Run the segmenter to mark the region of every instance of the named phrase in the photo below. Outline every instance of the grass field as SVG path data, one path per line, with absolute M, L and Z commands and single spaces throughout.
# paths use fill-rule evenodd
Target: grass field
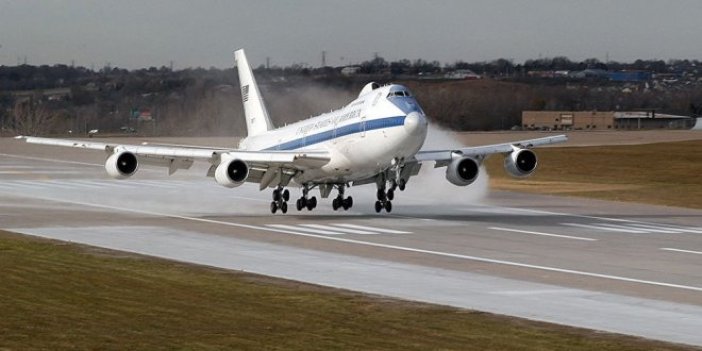
M 230 349 L 243 350 L 279 349 L 290 350 L 606 350 L 683 350 L 689 348 L 625 336 L 607 334 L 488 314 L 369 296 L 247 274 L 190 265 L 82 246 L 38 239 L 0 231 L 0 350 L 95 350 L 158 350 L 163 349 L 204 350 Z
M 581 196 L 601 199 L 636 202 L 694 208 L 702 208 L 702 141 L 693 141 L 627 146 L 574 147 L 570 148 L 546 148 L 537 150 L 540 166 L 535 175 L 524 180 L 514 180 L 504 173 L 501 157 L 494 157 L 486 162 L 491 179 L 491 188 L 501 190 L 512 190 L 572 196 Z

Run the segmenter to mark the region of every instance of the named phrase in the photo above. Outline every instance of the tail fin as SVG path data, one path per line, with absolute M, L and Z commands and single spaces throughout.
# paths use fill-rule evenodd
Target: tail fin
M 251 69 L 249 65 L 243 49 L 235 50 L 235 61 L 237 66 L 243 103 L 246 119 L 248 136 L 252 136 L 260 134 L 272 129 L 273 127 L 256 82 Z

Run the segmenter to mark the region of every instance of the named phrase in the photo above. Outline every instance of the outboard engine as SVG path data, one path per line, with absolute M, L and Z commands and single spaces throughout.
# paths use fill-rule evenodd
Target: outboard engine
M 116 179 L 125 179 L 133 175 L 138 170 L 138 162 L 137 158 L 133 153 L 123 150 L 121 151 L 115 150 L 115 152 L 107 158 L 105 165 L 105 169 L 110 176 Z
M 532 174 L 536 170 L 538 163 L 536 154 L 532 150 L 517 148 L 515 146 L 514 150 L 505 157 L 504 164 L 505 170 L 511 175 L 515 177 L 526 177 Z

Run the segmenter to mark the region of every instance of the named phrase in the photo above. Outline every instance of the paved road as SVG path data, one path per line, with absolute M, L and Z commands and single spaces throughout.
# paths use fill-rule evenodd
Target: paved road
M 272 216 L 268 212 L 269 195 L 247 185 L 228 190 L 203 177 L 205 168 L 200 167 L 168 178 L 163 170 L 144 169 L 127 182 L 107 179 L 101 164 L 104 155 L 77 150 L 52 149 L 36 146 L 19 147 L 9 140 L 0 140 L 0 228 L 51 238 L 73 241 L 179 260 L 253 272 L 353 290 L 512 315 L 546 321 L 698 345 L 702 345 L 702 233 L 702 211 L 591 200 L 499 192 L 486 194 L 485 179 L 471 189 L 456 188 L 444 181 L 441 172 L 425 174 L 409 184 L 410 190 L 398 194 L 392 214 L 376 215 L 372 208 L 373 187 L 351 188 L 356 203 L 350 212 L 332 212 L 329 201 L 322 201 L 315 211 Z

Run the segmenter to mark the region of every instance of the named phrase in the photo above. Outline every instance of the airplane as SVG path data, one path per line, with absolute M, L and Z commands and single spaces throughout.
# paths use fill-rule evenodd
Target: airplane
M 270 213 L 287 212 L 290 195 L 288 187 L 299 187 L 302 193 L 295 206 L 298 211 L 315 209 L 317 205 L 317 196 L 310 196 L 310 191 L 317 188 L 322 199 L 327 199 L 335 189 L 338 195 L 332 201 L 333 210 L 347 210 L 353 206 L 353 197 L 345 195 L 348 187 L 375 183 L 377 191 L 374 207 L 376 213 L 391 212 L 396 189 L 403 191 L 412 177 L 418 174 L 423 164 L 433 162 L 435 168 L 446 167 L 445 179 L 457 186 L 467 186 L 478 178 L 480 164 L 492 154 L 504 154 L 504 168 L 513 177 L 527 177 L 535 171 L 538 163 L 536 155 L 530 148 L 544 145 L 565 142 L 568 136 L 560 135 L 506 143 L 448 150 L 422 150 L 428 128 L 427 116 L 409 89 L 399 84 L 380 85 L 374 82 L 365 85 L 356 99 L 339 109 L 275 129 L 271 120 L 243 48 L 235 51 L 235 56 L 248 135 L 241 140 L 236 149 L 199 147 L 180 145 L 134 145 L 25 136 L 17 136 L 28 143 L 101 150 L 108 154 L 105 164 L 106 173 L 117 180 L 132 177 L 142 164 L 167 167 L 169 176 L 180 169 L 189 169 L 195 161 L 207 161 L 210 165 L 207 175 L 224 187 L 234 188 L 248 182 L 259 184 L 259 190 L 273 188 Z

